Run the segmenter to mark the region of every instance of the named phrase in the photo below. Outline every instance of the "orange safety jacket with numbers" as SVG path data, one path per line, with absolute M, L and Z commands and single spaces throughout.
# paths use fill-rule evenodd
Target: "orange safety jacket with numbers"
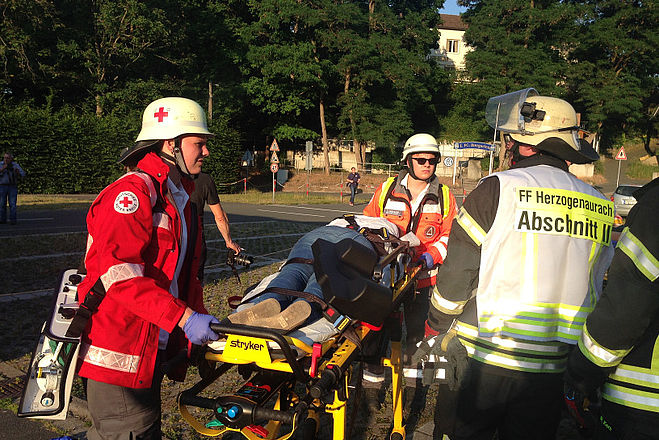
M 398 226 L 401 231 L 401 236 L 412 231 L 419 239 L 422 244 L 415 249 L 416 258 L 426 252 L 431 254 L 435 265 L 442 264 L 446 255 L 449 235 L 452 223 L 457 211 L 456 201 L 446 185 L 441 184 L 436 177 L 432 177 L 427 191 L 415 212 L 412 212 L 412 206 L 410 192 L 401 183 L 409 173 L 405 170 L 400 172 L 398 176 L 389 178 L 377 188 L 370 202 L 363 210 L 363 214 L 368 216 L 385 218 Z M 421 274 L 416 285 L 420 288 L 427 287 L 435 284 L 437 267 Z

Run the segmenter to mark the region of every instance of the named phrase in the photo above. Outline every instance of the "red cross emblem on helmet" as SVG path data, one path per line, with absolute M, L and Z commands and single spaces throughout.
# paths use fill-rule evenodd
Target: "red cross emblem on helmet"
M 160 107 L 156 113 L 154 113 L 154 118 L 156 118 L 159 123 L 163 122 L 164 118 L 168 116 L 168 112 L 167 111 L 166 112 L 164 107 Z

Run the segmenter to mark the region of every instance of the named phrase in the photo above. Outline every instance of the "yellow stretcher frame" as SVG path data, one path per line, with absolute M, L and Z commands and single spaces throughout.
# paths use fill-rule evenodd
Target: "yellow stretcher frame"
M 332 440 L 344 440 L 347 432 L 347 402 L 350 397 L 349 384 L 352 373 L 352 364 L 359 349 L 358 345 L 350 339 L 333 337 L 321 345 L 321 358 L 334 348 L 332 356 L 319 364 L 317 378 L 312 378 L 301 369 L 289 345 L 293 345 L 309 355 L 313 349 L 299 340 L 260 328 L 240 325 L 221 326 L 212 324 L 213 330 L 227 335 L 227 346 L 231 341 L 232 335 L 240 335 L 248 337 L 253 344 L 262 344 L 267 348 L 268 342 L 273 342 L 281 348 L 285 355 L 284 359 L 271 359 L 269 355 L 241 357 L 225 349 L 222 353 L 205 352 L 205 359 L 214 362 L 221 362 L 225 365 L 253 364 L 262 369 L 293 374 L 295 378 L 307 384 L 307 395 L 301 399 L 290 389 L 279 390 L 273 410 L 282 413 L 288 412 L 291 429 L 278 437 L 282 422 L 270 419 L 264 428 L 268 433 L 262 436 L 252 431 L 248 426 L 239 428 L 226 426 L 215 429 L 207 427 L 192 416 L 188 409 L 190 398 L 185 391 L 178 395 L 178 407 L 183 418 L 200 434 L 212 437 L 216 437 L 229 432 L 239 432 L 248 440 L 285 440 L 291 437 L 306 420 L 314 421 L 316 431 L 318 427 L 319 411 L 331 414 L 333 423 Z M 393 426 L 390 436 L 390 440 L 402 440 L 406 438 L 403 414 L 402 396 L 404 387 L 401 345 L 400 341 L 391 341 L 391 357 L 381 359 L 382 365 L 390 369 L 392 374 Z M 400 304 L 404 295 L 413 287 L 421 267 L 417 266 L 407 269 L 402 278 L 393 285 L 392 303 Z M 323 389 L 319 387 L 321 382 L 328 383 L 333 395 L 332 403 L 326 404 L 320 399 Z M 364 341 L 371 329 L 359 323 L 354 329 L 359 340 Z M 291 398 L 289 408 L 282 408 L 282 395 L 285 391 Z M 336 371 L 340 372 L 339 377 L 341 382 L 338 386 L 331 380 Z M 213 399 L 202 399 L 208 409 Z M 304 421 L 300 420 L 303 415 Z

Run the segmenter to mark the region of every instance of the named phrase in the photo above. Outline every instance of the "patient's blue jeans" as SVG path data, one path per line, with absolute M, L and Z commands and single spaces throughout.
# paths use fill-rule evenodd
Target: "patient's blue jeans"
M 295 244 L 288 256 L 288 260 L 295 258 L 314 259 L 311 246 L 317 239 L 321 238 L 332 243 L 337 243 L 344 239 L 351 239 L 371 249 L 371 243 L 361 234 L 351 229 L 335 226 L 323 226 L 307 233 Z M 316 279 L 312 264 L 291 263 L 284 266 L 277 276 L 269 283 L 268 287 L 277 287 L 310 293 L 322 299 L 323 297 L 322 290 Z M 256 298 L 253 302 L 260 302 L 269 298 L 274 298 L 280 301 L 282 311 L 295 301 L 303 300 L 305 299 L 273 293 L 267 293 Z M 312 313 L 307 323 L 318 320 L 322 315 L 318 304 L 312 303 Z

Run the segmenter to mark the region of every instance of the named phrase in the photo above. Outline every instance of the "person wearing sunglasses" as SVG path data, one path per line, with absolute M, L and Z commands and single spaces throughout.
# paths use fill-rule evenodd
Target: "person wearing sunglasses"
M 407 336 L 404 342 L 405 366 L 404 372 L 409 389 L 413 392 L 416 385 L 420 385 L 421 371 L 420 366 L 412 365 L 409 360 L 416 348 L 416 344 L 424 338 L 424 323 L 428 312 L 430 288 L 434 285 L 439 265 L 443 263 L 447 250 L 449 234 L 452 222 L 457 210 L 455 198 L 450 192 L 448 187 L 440 183 L 435 175 L 436 167 L 441 157 L 440 149 L 434 136 L 424 133 L 419 133 L 412 136 L 405 142 L 402 157 L 405 168 L 396 176 L 388 179 L 378 187 L 369 203 L 363 210 L 364 215 L 385 218 L 398 226 L 402 235 L 412 231 L 419 239 L 422 244 L 416 248 L 416 257 L 424 269 L 417 282 L 418 291 L 404 303 L 404 318 Z M 384 379 L 383 371 L 370 365 L 364 374 L 364 387 L 379 387 Z

